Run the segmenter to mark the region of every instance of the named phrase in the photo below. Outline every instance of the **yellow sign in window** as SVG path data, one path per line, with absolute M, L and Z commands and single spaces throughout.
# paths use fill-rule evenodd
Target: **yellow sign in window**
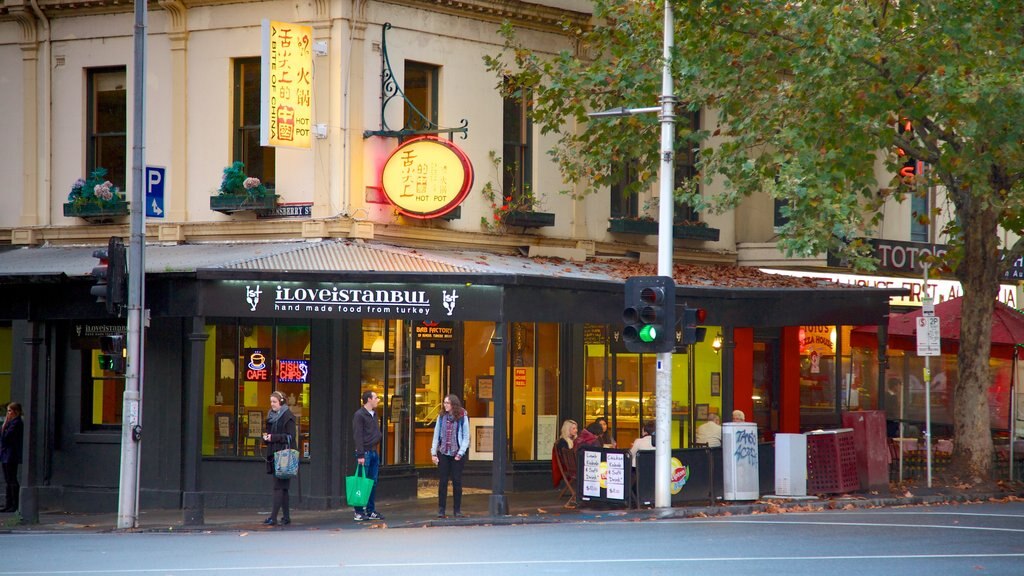
M 310 148 L 312 79 L 312 27 L 282 22 L 263 20 L 263 29 L 261 116 L 261 146 Z

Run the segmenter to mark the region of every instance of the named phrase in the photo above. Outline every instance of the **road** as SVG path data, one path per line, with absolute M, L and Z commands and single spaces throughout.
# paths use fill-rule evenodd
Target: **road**
M 345 574 L 356 576 L 485 574 L 489 576 L 552 574 L 699 574 L 730 575 L 775 574 L 798 575 L 842 574 L 1024 575 L 1024 501 L 951 506 L 917 507 L 664 520 L 400 529 L 385 528 L 310 530 L 273 529 L 268 531 L 195 533 L 11 534 L 0 536 L 0 575 L 201 575 L 222 574 L 313 576 Z

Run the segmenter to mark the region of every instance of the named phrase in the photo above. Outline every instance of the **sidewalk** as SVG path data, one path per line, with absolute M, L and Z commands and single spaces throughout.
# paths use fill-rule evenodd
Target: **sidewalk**
M 392 528 L 627 521 L 730 515 L 921 505 L 948 504 L 1008 498 L 1024 498 L 1024 486 L 1018 484 L 1001 490 L 981 491 L 963 490 L 956 487 L 931 488 L 913 487 L 898 495 L 871 493 L 831 495 L 801 499 L 766 496 L 755 502 L 719 502 L 710 506 L 699 503 L 665 509 L 624 509 L 601 503 L 586 503 L 576 508 L 565 508 L 557 490 L 507 494 L 509 516 L 489 517 L 489 494 L 466 494 L 463 499 L 463 511 L 469 515 L 465 518 L 436 519 L 436 498 L 378 502 L 378 510 L 386 519 L 382 522 L 353 522 L 351 508 L 328 510 L 292 510 L 292 524 L 286 527 L 262 525 L 270 510 L 248 509 L 205 509 L 203 526 L 184 526 L 182 510 L 140 510 L 137 532 L 179 532 L 278 530 L 356 530 Z M 66 532 L 99 533 L 116 531 L 117 513 L 73 514 L 52 510 L 41 511 L 38 525 L 22 525 L 15 514 L 0 514 L 0 533 L 59 533 Z

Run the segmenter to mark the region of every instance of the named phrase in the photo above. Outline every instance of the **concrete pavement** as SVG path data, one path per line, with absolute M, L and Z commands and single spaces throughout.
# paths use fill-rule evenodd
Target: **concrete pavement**
M 754 502 L 717 502 L 711 505 L 700 503 L 675 506 L 669 509 L 626 509 L 601 503 L 585 503 L 575 508 L 565 508 L 557 490 L 506 494 L 510 513 L 506 516 L 489 516 L 489 494 L 465 494 L 462 502 L 466 518 L 437 518 L 436 498 L 378 502 L 377 510 L 386 518 L 381 522 L 353 522 L 351 508 L 328 510 L 291 510 L 292 524 L 287 527 L 262 525 L 270 510 L 252 509 L 206 509 L 202 526 L 184 526 L 182 510 L 140 510 L 136 532 L 291 530 L 362 530 L 366 529 L 513 524 L 600 522 L 749 514 L 896 506 L 951 504 L 1009 498 L 1024 498 L 1024 485 L 1017 483 L 984 490 L 955 487 L 929 488 L 910 486 L 893 493 L 882 494 L 875 492 L 822 496 L 803 499 L 766 497 Z M 117 513 L 73 514 L 57 510 L 41 511 L 39 524 L 31 525 L 21 524 L 18 514 L 0 514 L 0 533 L 76 532 L 99 533 L 116 531 Z

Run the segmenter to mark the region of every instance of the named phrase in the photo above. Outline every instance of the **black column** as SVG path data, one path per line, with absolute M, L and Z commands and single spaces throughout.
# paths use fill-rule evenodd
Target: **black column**
M 735 349 L 736 345 L 734 335 L 734 328 L 731 326 L 722 326 L 723 331 L 722 366 L 721 398 L 722 406 L 721 422 L 727 422 L 732 421 L 731 413 L 735 409 L 734 388 L 734 367 Z M 753 415 L 749 415 L 752 422 L 753 420 Z
M 205 330 L 205 322 L 203 317 L 193 317 L 188 335 L 189 346 L 187 350 L 187 381 L 184 388 L 183 451 L 183 524 L 187 526 L 198 526 L 204 524 L 204 501 L 200 486 L 199 471 L 202 455 L 203 394 L 205 355 L 205 345 L 209 336 Z
M 45 383 L 43 379 L 45 372 L 40 364 L 43 342 L 42 327 L 38 322 L 28 321 L 23 342 L 23 375 L 25 379 L 24 396 L 22 401 L 25 430 L 23 445 L 22 480 L 19 498 L 19 513 L 24 524 L 39 524 L 38 488 L 41 469 L 44 463 L 45 452 L 44 445 L 47 409 L 44 399 L 44 391 Z
M 489 500 L 489 510 L 491 516 L 503 516 L 508 514 L 508 502 L 504 492 L 505 476 L 507 468 L 507 393 L 508 395 L 506 372 L 507 372 L 505 342 L 506 323 L 502 322 L 496 322 L 494 335 L 491 340 L 494 349 L 495 371 L 493 388 L 494 392 L 494 415 L 492 477 L 492 493 Z

